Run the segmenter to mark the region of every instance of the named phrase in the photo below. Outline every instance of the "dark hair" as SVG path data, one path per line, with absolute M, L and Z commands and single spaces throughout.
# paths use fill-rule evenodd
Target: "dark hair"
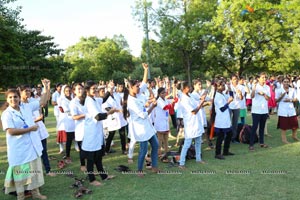
M 177 90 L 181 90 L 182 86 L 181 88 L 181 83 L 179 82 L 176 83 L 176 88 Z
M 80 86 L 84 89 L 83 94 L 81 97 L 78 97 L 79 99 L 80 104 L 83 105 L 84 105 L 85 100 L 86 96 L 86 92 L 83 85 L 80 83 L 74 83 L 72 86 L 72 90 L 75 91 L 76 86 Z
M 17 94 L 20 99 L 20 96 L 21 98 L 19 89 L 15 88 L 9 88 L 5 93 L 5 99 L 7 99 L 8 95 L 8 94 L 12 93 Z M 1 107 L 1 109 L 2 111 L 6 109 L 9 105 L 7 101 L 5 101 L 5 102 Z
M 89 91 L 91 87 L 97 84 L 95 83 L 97 82 L 91 81 L 93 80 L 89 80 L 85 82 L 84 89 L 88 91 L 88 89 Z
M 259 78 L 264 75 L 265 76 L 267 77 L 267 73 L 265 72 L 260 72 L 258 75 Z
M 221 85 L 225 83 L 223 80 L 219 80 L 215 82 L 215 93 Z M 215 95 L 215 94 L 214 93 L 214 95 Z
M 186 87 L 190 87 L 189 82 L 187 81 L 183 81 L 181 84 L 182 87 L 181 88 L 182 90 L 186 88 Z
M 127 104 L 128 100 L 129 92 L 128 88 L 124 87 L 124 91 L 123 102 L 122 106 L 123 110 L 123 115 L 126 120 L 127 118 L 127 116 L 128 118 L 130 114 L 127 108 Z
M 201 80 L 199 79 L 194 79 L 193 81 L 193 85 L 195 85 L 200 82 L 201 84 Z
M 63 84 L 61 83 L 57 83 L 55 86 L 55 88 L 57 88 Z
M 97 85 L 97 83 L 91 80 L 89 80 L 85 82 L 84 85 L 84 92 L 82 98 L 80 98 L 80 104 L 83 105 L 85 104 L 85 100 L 87 96 L 87 91 L 89 91 L 92 86 Z
M 132 86 L 133 86 L 140 82 L 139 80 L 128 80 L 129 85 Z
M 78 85 L 82 87 L 83 88 L 84 88 L 82 84 L 80 83 L 75 83 L 72 85 L 72 89 L 74 92 L 77 85 L 78 87 Z
M 232 74 L 231 76 L 231 80 L 233 77 L 237 77 L 235 78 L 239 79 L 239 76 L 236 74 Z
M 68 85 L 65 85 L 63 93 L 65 94 L 65 90 L 68 88 L 71 90 L 73 89 Z M 68 99 L 71 100 L 71 93 L 69 97 L 65 96 L 67 95 L 63 95 Z
M 20 92 L 26 90 L 28 88 L 32 89 L 31 88 L 30 85 L 26 84 L 21 84 L 23 85 L 19 85 L 18 88 Z
M 165 91 L 165 88 L 161 87 L 160 87 L 157 92 L 157 96 L 156 99 L 158 99 L 160 94 L 164 91 Z

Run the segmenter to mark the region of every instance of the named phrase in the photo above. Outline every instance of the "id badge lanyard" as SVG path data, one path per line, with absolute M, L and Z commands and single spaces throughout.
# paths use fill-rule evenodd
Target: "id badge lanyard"
M 26 123 L 24 118 L 23 117 L 21 110 L 20 111 L 21 116 L 14 112 L 13 112 L 17 117 L 23 121 L 23 127 L 24 129 L 29 127 Z

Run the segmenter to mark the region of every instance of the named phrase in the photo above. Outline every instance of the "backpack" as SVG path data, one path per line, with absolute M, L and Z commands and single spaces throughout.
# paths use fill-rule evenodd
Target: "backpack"
M 250 125 L 245 124 L 244 126 L 243 124 L 243 126 L 239 133 L 239 140 L 241 143 L 248 144 L 250 143 L 250 137 L 252 126 Z M 258 142 L 258 138 L 257 134 L 255 134 L 254 143 L 257 143 Z
M 188 160 L 193 159 L 197 158 L 196 157 L 195 147 L 192 143 L 188 150 L 186 155 L 186 159 Z M 180 145 L 179 150 L 178 152 L 181 153 L 182 148 L 184 144 L 184 140 L 183 140 Z

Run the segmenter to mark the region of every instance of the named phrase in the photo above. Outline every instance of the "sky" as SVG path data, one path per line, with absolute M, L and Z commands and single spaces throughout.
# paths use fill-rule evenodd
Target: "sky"
M 144 37 L 144 33 L 140 23 L 133 18 L 132 12 L 132 8 L 135 4 L 135 0 L 17 0 L 14 5 L 22 6 L 22 10 L 20 17 L 24 19 L 23 24 L 30 30 L 41 30 L 43 35 L 54 36 L 54 42 L 60 46 L 58 47 L 64 49 L 79 42 L 81 36 L 82 37 L 97 36 L 99 38 L 111 38 L 115 35 L 123 35 L 127 41 L 132 54 L 135 56 L 140 56 L 141 48 L 141 44 Z

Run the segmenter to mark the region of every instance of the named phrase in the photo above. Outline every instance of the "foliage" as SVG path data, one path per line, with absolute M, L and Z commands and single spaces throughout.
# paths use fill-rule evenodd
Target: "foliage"
M 0 71 L 3 75 L 0 80 L 0 84 L 2 88 L 10 87 L 22 83 L 34 83 L 39 82 L 42 77 L 52 78 L 52 81 L 61 81 L 63 68 L 69 66 L 66 64 L 58 61 L 60 58 L 61 49 L 57 49 L 57 45 L 52 42 L 53 37 L 49 36 L 44 36 L 40 31 L 26 30 L 21 24 L 22 19 L 19 18 L 19 14 L 21 10 L 19 7 L 14 10 L 7 7 L 7 4 L 14 1 L 7 0 L 5 1 L 1 1 L 0 8 Z
M 240 0 L 238 1 L 221 1 L 214 19 L 214 24 L 220 39 L 219 44 L 214 46 L 217 50 L 212 47 L 212 51 L 219 52 L 219 60 L 223 60 L 228 69 L 233 72 L 237 72 L 241 75 L 243 72 L 264 71 L 276 71 L 287 72 L 295 69 L 295 62 L 299 60 L 300 53 L 299 36 L 299 27 L 300 19 L 298 13 L 300 7 L 299 0 L 277 2 L 275 3 L 262 1 L 258 1 L 248 6 L 248 1 Z M 244 11 L 249 6 L 254 10 L 252 12 Z
M 132 56 L 128 49 L 128 45 L 126 41 L 122 35 L 118 36 L 114 36 L 113 39 L 106 38 L 102 39 L 95 37 L 81 38 L 79 42 L 72 46 L 67 49 L 65 57 L 65 61 L 71 63 L 74 69 L 70 75 L 70 80 L 75 81 L 79 80 L 81 81 L 89 79 L 104 80 L 109 80 L 113 78 L 114 72 L 119 71 L 122 73 L 127 74 L 132 71 L 134 65 L 132 60 Z

